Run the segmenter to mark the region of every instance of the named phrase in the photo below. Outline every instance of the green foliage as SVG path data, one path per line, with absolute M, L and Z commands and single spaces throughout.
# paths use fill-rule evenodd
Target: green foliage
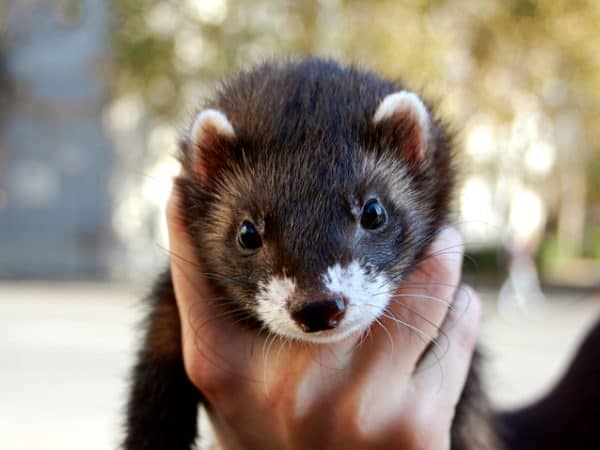
M 552 234 L 548 234 L 543 241 L 538 252 L 537 257 L 537 261 L 542 269 L 549 267 L 553 261 L 562 260 L 564 252 L 562 251 L 560 243 L 556 236 Z
M 221 18 L 210 12 L 195 11 L 190 5 L 196 1 L 154 0 L 111 0 L 115 13 L 113 44 L 116 51 L 120 77 L 125 78 L 124 89 L 146 89 L 155 75 L 167 76 L 179 87 L 189 77 L 206 81 L 254 60 L 275 55 L 326 54 L 360 62 L 392 76 L 402 75 L 410 82 L 426 85 L 430 95 L 441 97 L 453 87 L 467 88 L 470 99 L 465 106 L 472 108 L 483 103 L 510 114 L 507 95 L 521 90 L 542 97 L 552 97 L 552 87 L 566 90 L 568 102 L 586 114 L 587 106 L 600 104 L 598 86 L 600 79 L 597 30 L 600 25 L 600 8 L 597 2 L 573 1 L 537 2 L 533 0 L 474 2 L 451 0 L 400 2 L 386 1 L 283 1 L 215 0 L 195 3 L 225 8 Z M 209 51 L 212 55 L 204 59 L 195 70 L 181 70 L 177 55 L 177 41 L 184 33 L 203 43 L 197 52 Z M 164 22 L 175 21 L 174 26 L 160 25 Z
M 560 241 L 555 237 L 557 236 L 551 234 L 547 236 L 542 245 L 538 254 L 538 260 L 542 268 L 546 267 L 554 262 L 568 259 L 569 255 L 561 245 Z M 600 259 L 600 226 L 591 226 L 587 228 L 584 238 L 582 249 L 581 257 L 592 259 Z
M 595 259 L 600 259 L 600 226 L 592 228 L 589 228 L 586 233 L 583 247 L 584 251 L 582 256 Z
M 225 74 L 263 58 L 312 54 L 331 56 L 372 68 L 394 78 L 401 74 L 409 86 L 423 91 L 428 98 L 435 100 L 444 116 L 467 128 L 473 118 L 482 117 L 494 127 L 497 147 L 495 157 L 468 162 L 475 172 L 501 177 L 501 164 L 514 166 L 514 172 L 524 172 L 522 179 L 543 194 L 548 207 L 558 215 L 562 203 L 571 202 L 567 184 L 563 188 L 557 181 L 573 175 L 587 177 L 587 200 L 589 206 L 600 203 L 600 128 L 597 120 L 600 110 L 600 2 L 593 0 L 494 0 L 479 2 L 456 0 L 371 1 L 345 0 L 311 0 L 289 1 L 245 0 L 110 0 L 114 13 L 112 41 L 116 61 L 115 90 L 118 96 L 135 93 L 141 96 L 152 117 L 172 122 L 198 105 L 203 95 Z M 524 152 L 508 155 L 508 134 L 519 139 L 519 132 L 514 131 L 516 120 L 526 123 L 529 112 L 550 125 L 541 127 L 556 149 L 556 163 L 550 174 L 540 175 L 525 173 Z
M 596 156 L 590 160 L 589 164 L 587 167 L 587 178 L 589 181 L 588 185 L 589 187 L 588 198 L 588 202 L 591 204 L 600 205 L 600 157 Z M 600 143 L 596 142 L 595 141 L 594 145 L 598 146 Z M 596 149 L 596 154 L 597 156 L 598 151 Z M 600 221 L 598 225 L 600 228 Z

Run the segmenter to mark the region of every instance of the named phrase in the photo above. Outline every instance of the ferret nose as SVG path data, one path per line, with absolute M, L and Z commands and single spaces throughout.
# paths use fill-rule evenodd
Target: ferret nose
M 344 298 L 340 297 L 336 297 L 326 299 L 301 303 L 292 307 L 291 314 L 292 319 L 301 327 L 303 331 L 309 333 L 336 328 L 345 314 L 346 302 Z

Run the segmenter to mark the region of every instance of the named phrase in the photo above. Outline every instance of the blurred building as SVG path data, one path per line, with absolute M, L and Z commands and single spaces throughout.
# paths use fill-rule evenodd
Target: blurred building
M 72 278 L 105 276 L 124 279 L 145 279 L 163 265 L 168 252 L 163 209 L 177 165 L 174 156 L 178 133 L 223 76 L 267 58 L 307 55 L 320 55 L 356 63 L 393 78 L 402 77 L 406 85 L 421 92 L 456 131 L 462 183 L 457 192 L 455 223 L 463 233 L 478 276 L 485 272 L 491 281 L 504 276 L 510 258 L 526 256 L 531 268 L 540 266 L 543 282 L 587 286 L 600 284 L 600 154 L 597 113 L 600 102 L 600 61 L 597 57 L 600 3 L 559 0 L 552 2 L 504 1 L 468 2 L 457 0 L 342 2 L 331 0 L 299 0 L 291 3 L 266 0 L 16 0 L 0 4 L 0 277 Z
M 5 46 L 9 48 L 4 63 L 10 85 L 1 125 L 0 150 L 0 278 L 22 277 L 67 278 L 101 274 L 106 272 L 106 255 L 111 243 L 111 205 L 108 184 L 112 163 L 111 145 L 101 126 L 103 103 L 107 99 L 104 62 L 107 58 L 107 6 L 105 0 L 88 0 L 71 3 L 40 0 L 21 0 L 5 3 L 3 21 Z

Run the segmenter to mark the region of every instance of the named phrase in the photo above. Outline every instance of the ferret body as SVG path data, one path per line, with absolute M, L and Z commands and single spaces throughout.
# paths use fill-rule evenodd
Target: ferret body
M 186 176 L 179 181 L 185 224 L 202 265 L 212 273 L 211 281 L 231 299 L 248 325 L 289 338 L 324 344 L 366 331 L 387 308 L 391 293 L 420 262 L 424 252 L 446 221 L 454 183 L 451 139 L 432 111 L 415 93 L 372 73 L 318 59 L 284 63 L 269 63 L 241 74 L 224 84 L 212 101 L 193 120 L 180 141 L 181 159 Z M 138 357 L 128 408 L 126 450 L 190 450 L 196 437 L 196 414 L 203 397 L 188 380 L 183 366 L 178 315 L 169 271 L 159 279 L 149 299 L 150 308 L 145 339 Z M 458 407 L 452 433 L 452 450 L 496 448 L 495 432 L 476 371 L 473 367 Z

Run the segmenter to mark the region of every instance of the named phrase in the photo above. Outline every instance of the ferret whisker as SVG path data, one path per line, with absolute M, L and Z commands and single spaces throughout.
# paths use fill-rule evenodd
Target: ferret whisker
M 400 299 L 405 298 L 416 298 L 420 299 L 429 300 L 440 304 L 444 306 L 449 310 L 454 312 L 455 308 L 452 303 L 448 301 L 438 297 L 429 295 L 412 293 L 407 294 L 393 294 L 391 300 L 400 303 Z
M 450 288 L 455 290 L 458 292 L 468 289 L 466 285 L 461 283 L 457 284 L 437 282 L 433 281 L 428 281 L 426 282 L 413 282 L 404 284 L 400 284 L 402 288 L 409 288 L 426 289 L 429 285 L 434 286 L 438 286 Z
M 201 323 L 197 327 L 197 331 L 199 331 L 210 323 L 217 320 L 221 319 L 225 319 L 234 318 L 234 320 L 230 323 L 234 324 L 243 323 L 244 319 L 243 317 L 240 317 L 240 314 L 247 312 L 241 308 L 236 310 L 232 310 L 223 312 L 219 314 L 213 315 L 212 317 L 208 318 Z
M 467 304 L 464 310 L 460 311 L 455 307 L 453 303 L 437 298 L 441 301 L 445 302 L 452 313 L 458 314 L 457 320 L 458 318 L 459 320 L 466 311 L 471 303 L 472 299 L 472 296 L 469 292 L 469 290 L 466 285 L 462 284 L 457 285 L 442 283 L 437 283 L 441 286 L 452 288 L 456 289 L 455 295 L 462 291 L 467 293 L 468 300 Z M 406 297 L 417 296 L 417 294 L 397 294 L 392 297 L 408 296 Z M 405 287 L 412 287 L 410 284 Z M 423 283 L 424 286 L 428 283 Z
M 449 247 L 445 249 L 442 249 L 436 252 L 424 255 L 418 263 L 417 267 L 423 264 L 431 258 L 437 258 L 441 256 L 452 255 L 462 255 L 463 258 L 467 260 L 476 268 L 478 267 L 478 262 L 475 258 L 470 255 L 465 253 L 464 251 L 460 251 L 456 250 L 451 252 L 450 249 L 463 247 L 462 243 L 461 245 L 457 245 Z
M 394 354 L 395 350 L 395 348 L 392 336 L 390 332 L 381 321 L 380 319 L 376 318 L 375 321 L 384 331 L 387 334 L 389 341 L 391 349 L 391 353 Z
M 219 281 L 230 282 L 238 283 L 238 285 L 249 287 L 254 286 L 246 280 L 225 276 L 214 272 L 198 271 L 193 272 L 200 276 Z M 203 269 L 202 266 L 170 250 L 160 246 L 158 247 L 162 248 L 168 255 L 197 269 Z
M 408 311 L 408 312 L 424 322 L 430 327 L 435 335 L 432 339 L 436 341 L 436 345 L 440 346 L 439 341 L 443 340 L 446 344 L 446 348 L 449 344 L 449 339 L 446 333 L 441 326 L 437 324 L 414 309 L 410 307 L 404 303 L 398 301 L 396 302 L 397 306 L 401 307 Z M 387 309 L 388 313 L 393 315 L 395 313 L 391 309 Z M 400 312 L 396 311 L 396 314 L 400 315 Z
M 414 326 L 407 323 L 401 320 L 400 319 L 400 323 L 396 321 L 396 325 L 402 325 L 402 324 L 406 325 L 409 329 L 417 331 L 418 329 L 418 333 L 427 337 L 431 340 L 433 338 L 429 336 L 423 331 Z M 389 304 L 383 311 L 383 312 L 379 314 L 379 317 L 384 317 L 389 318 L 395 321 L 395 317 L 391 316 L 392 311 L 390 310 L 389 309 Z M 378 306 L 374 304 L 366 303 L 365 306 L 374 308 L 378 308 Z
M 280 359 L 281 353 L 284 347 L 288 342 L 288 340 L 286 340 L 278 336 L 279 341 L 280 340 L 279 344 L 279 348 L 275 357 L 276 361 L 279 361 Z
M 409 312 L 417 317 L 428 325 L 436 332 L 440 332 L 440 327 L 433 322 L 422 314 L 407 305 L 399 300 L 394 300 L 394 303 L 398 306 L 403 308 Z M 392 314 L 392 310 L 388 308 L 388 312 Z
M 207 272 L 196 271 L 194 274 L 214 281 L 218 281 L 222 283 L 231 283 L 240 287 L 245 288 L 252 287 L 252 284 L 246 280 L 231 277 L 227 277 L 223 275 L 215 273 Z
M 420 319 L 427 323 L 438 335 L 435 339 L 439 340 L 440 336 L 443 337 L 445 342 L 449 345 L 449 339 L 447 335 L 442 328 L 420 313 L 399 300 L 395 301 L 397 305 L 402 307 L 412 314 L 416 316 Z M 393 312 L 389 307 L 385 310 L 392 315 L 394 311 Z
M 395 290 L 391 290 L 387 291 L 377 292 L 373 294 L 373 297 L 392 294 L 390 300 L 394 301 L 398 301 L 402 298 L 416 298 L 426 300 L 430 300 L 439 303 L 447 308 L 452 311 L 456 311 L 455 310 L 454 306 L 449 302 L 441 298 L 434 296 L 422 294 L 414 293 L 409 293 L 405 294 L 395 293 Z
M 430 369 L 436 366 L 439 368 L 441 375 L 441 380 L 440 389 L 443 384 L 444 376 L 443 367 L 441 363 L 442 358 L 446 355 L 448 349 L 445 349 L 441 356 L 437 352 L 435 347 L 428 347 L 419 358 L 412 374 L 416 374 Z M 434 363 L 428 366 L 424 366 L 423 363 L 425 356 L 430 353 L 436 358 Z
M 244 321 L 249 318 L 240 316 L 241 313 L 247 313 L 244 311 L 229 311 L 219 314 L 215 315 L 203 321 L 199 324 L 197 324 L 192 321 L 191 325 L 193 333 L 195 338 L 194 341 L 197 342 L 201 340 L 201 332 L 203 328 L 207 326 L 212 322 L 219 320 L 229 320 L 231 325 L 236 325 L 244 323 Z
M 229 366 L 228 361 L 225 360 L 222 355 L 214 351 L 208 352 L 204 349 L 213 349 L 213 346 L 202 344 L 206 344 L 201 336 L 198 329 L 192 325 L 193 329 L 195 351 L 200 355 L 201 359 L 221 371 L 238 377 L 242 380 L 253 382 L 259 381 L 254 378 L 248 376 L 244 373 L 232 370 Z
M 426 344 L 433 341 L 434 338 L 430 336 L 426 333 L 419 329 L 419 328 L 412 325 L 401 319 L 399 319 L 392 315 L 385 312 L 381 314 L 381 317 L 385 317 L 395 323 L 397 327 L 403 327 L 409 330 L 411 335 L 416 335 L 422 342 Z
M 365 341 L 367 338 L 372 345 L 373 342 L 373 335 L 372 328 L 370 327 L 368 327 L 365 333 Z
M 467 302 L 465 306 L 462 310 L 463 311 L 458 311 L 455 307 L 453 312 L 458 315 L 454 321 L 458 321 L 462 319 L 464 315 L 468 310 L 471 305 L 473 298 L 470 289 L 467 289 L 467 286 L 464 285 L 459 288 L 459 290 L 463 290 L 466 293 L 467 297 Z
M 364 331 L 361 332 L 356 342 L 352 347 L 353 351 L 355 351 L 363 345 L 364 345 L 368 335 L 370 335 L 371 329 L 371 327 L 367 327 Z
M 274 343 L 281 338 L 279 335 L 272 333 L 270 339 L 267 339 L 266 343 L 268 342 L 266 349 L 266 354 L 264 354 L 263 365 L 263 379 L 265 394 L 268 398 L 270 395 L 270 391 L 268 385 L 268 369 L 267 365 L 271 349 Z
M 263 342 L 262 348 L 262 352 L 263 374 L 263 388 L 265 393 L 268 393 L 267 376 L 267 366 L 266 349 L 270 340 L 270 339 L 274 339 L 272 334 L 268 334 L 266 338 Z
M 412 331 L 421 339 L 423 343 L 428 344 L 430 343 L 435 346 L 440 346 L 439 342 L 437 342 L 437 338 L 428 334 L 419 328 L 395 316 L 387 310 L 380 315 L 393 321 L 398 326 L 403 326 Z
M 269 382 L 267 374 L 268 374 L 268 369 L 269 357 L 271 353 L 271 349 L 275 343 L 280 338 L 280 336 L 272 332 L 265 342 L 266 348 L 265 346 L 266 351 L 264 352 L 263 367 L 263 376 L 265 392 L 268 398 L 270 394 L 269 386 Z
M 460 286 L 460 284 L 454 283 L 449 283 L 441 282 L 433 280 L 421 281 L 411 281 L 405 280 L 404 282 L 400 282 L 399 286 L 404 287 L 410 287 L 414 286 L 418 287 L 439 286 L 452 288 L 456 288 Z M 394 279 L 402 277 L 400 276 L 394 277 Z
M 330 364 L 325 364 L 323 361 L 323 352 L 326 351 L 335 360 L 339 361 L 333 349 L 328 346 L 323 347 L 321 346 L 318 350 L 317 359 L 316 359 L 319 366 L 320 370 L 325 369 L 329 371 L 336 370 L 342 370 L 337 367 Z M 321 371 L 321 379 L 325 378 L 324 377 Z
M 429 324 L 436 332 L 437 336 L 431 338 L 430 342 L 436 347 L 441 350 L 442 356 L 446 354 L 450 347 L 450 339 L 444 330 L 439 326 L 438 326 L 424 316 L 403 303 L 397 303 L 402 306 L 410 312 L 410 313 L 415 315 Z M 394 312 L 388 308 L 386 310 L 391 316 Z M 446 343 L 443 347 L 440 341 L 443 340 Z M 437 358 L 437 352 L 436 355 Z
M 417 265 L 421 265 L 425 263 L 425 261 L 427 261 L 432 258 L 437 258 L 441 256 L 452 255 L 464 255 L 463 251 L 457 250 L 452 250 L 450 248 L 446 249 L 442 249 L 433 253 L 431 253 L 424 255 Z
M 471 244 L 473 243 L 462 242 L 460 243 L 451 245 L 444 247 L 440 249 L 435 252 L 429 253 L 427 253 L 423 256 L 436 256 L 434 255 L 441 253 L 439 252 L 444 252 L 448 250 L 456 249 L 460 249 L 465 250 L 466 246 Z

